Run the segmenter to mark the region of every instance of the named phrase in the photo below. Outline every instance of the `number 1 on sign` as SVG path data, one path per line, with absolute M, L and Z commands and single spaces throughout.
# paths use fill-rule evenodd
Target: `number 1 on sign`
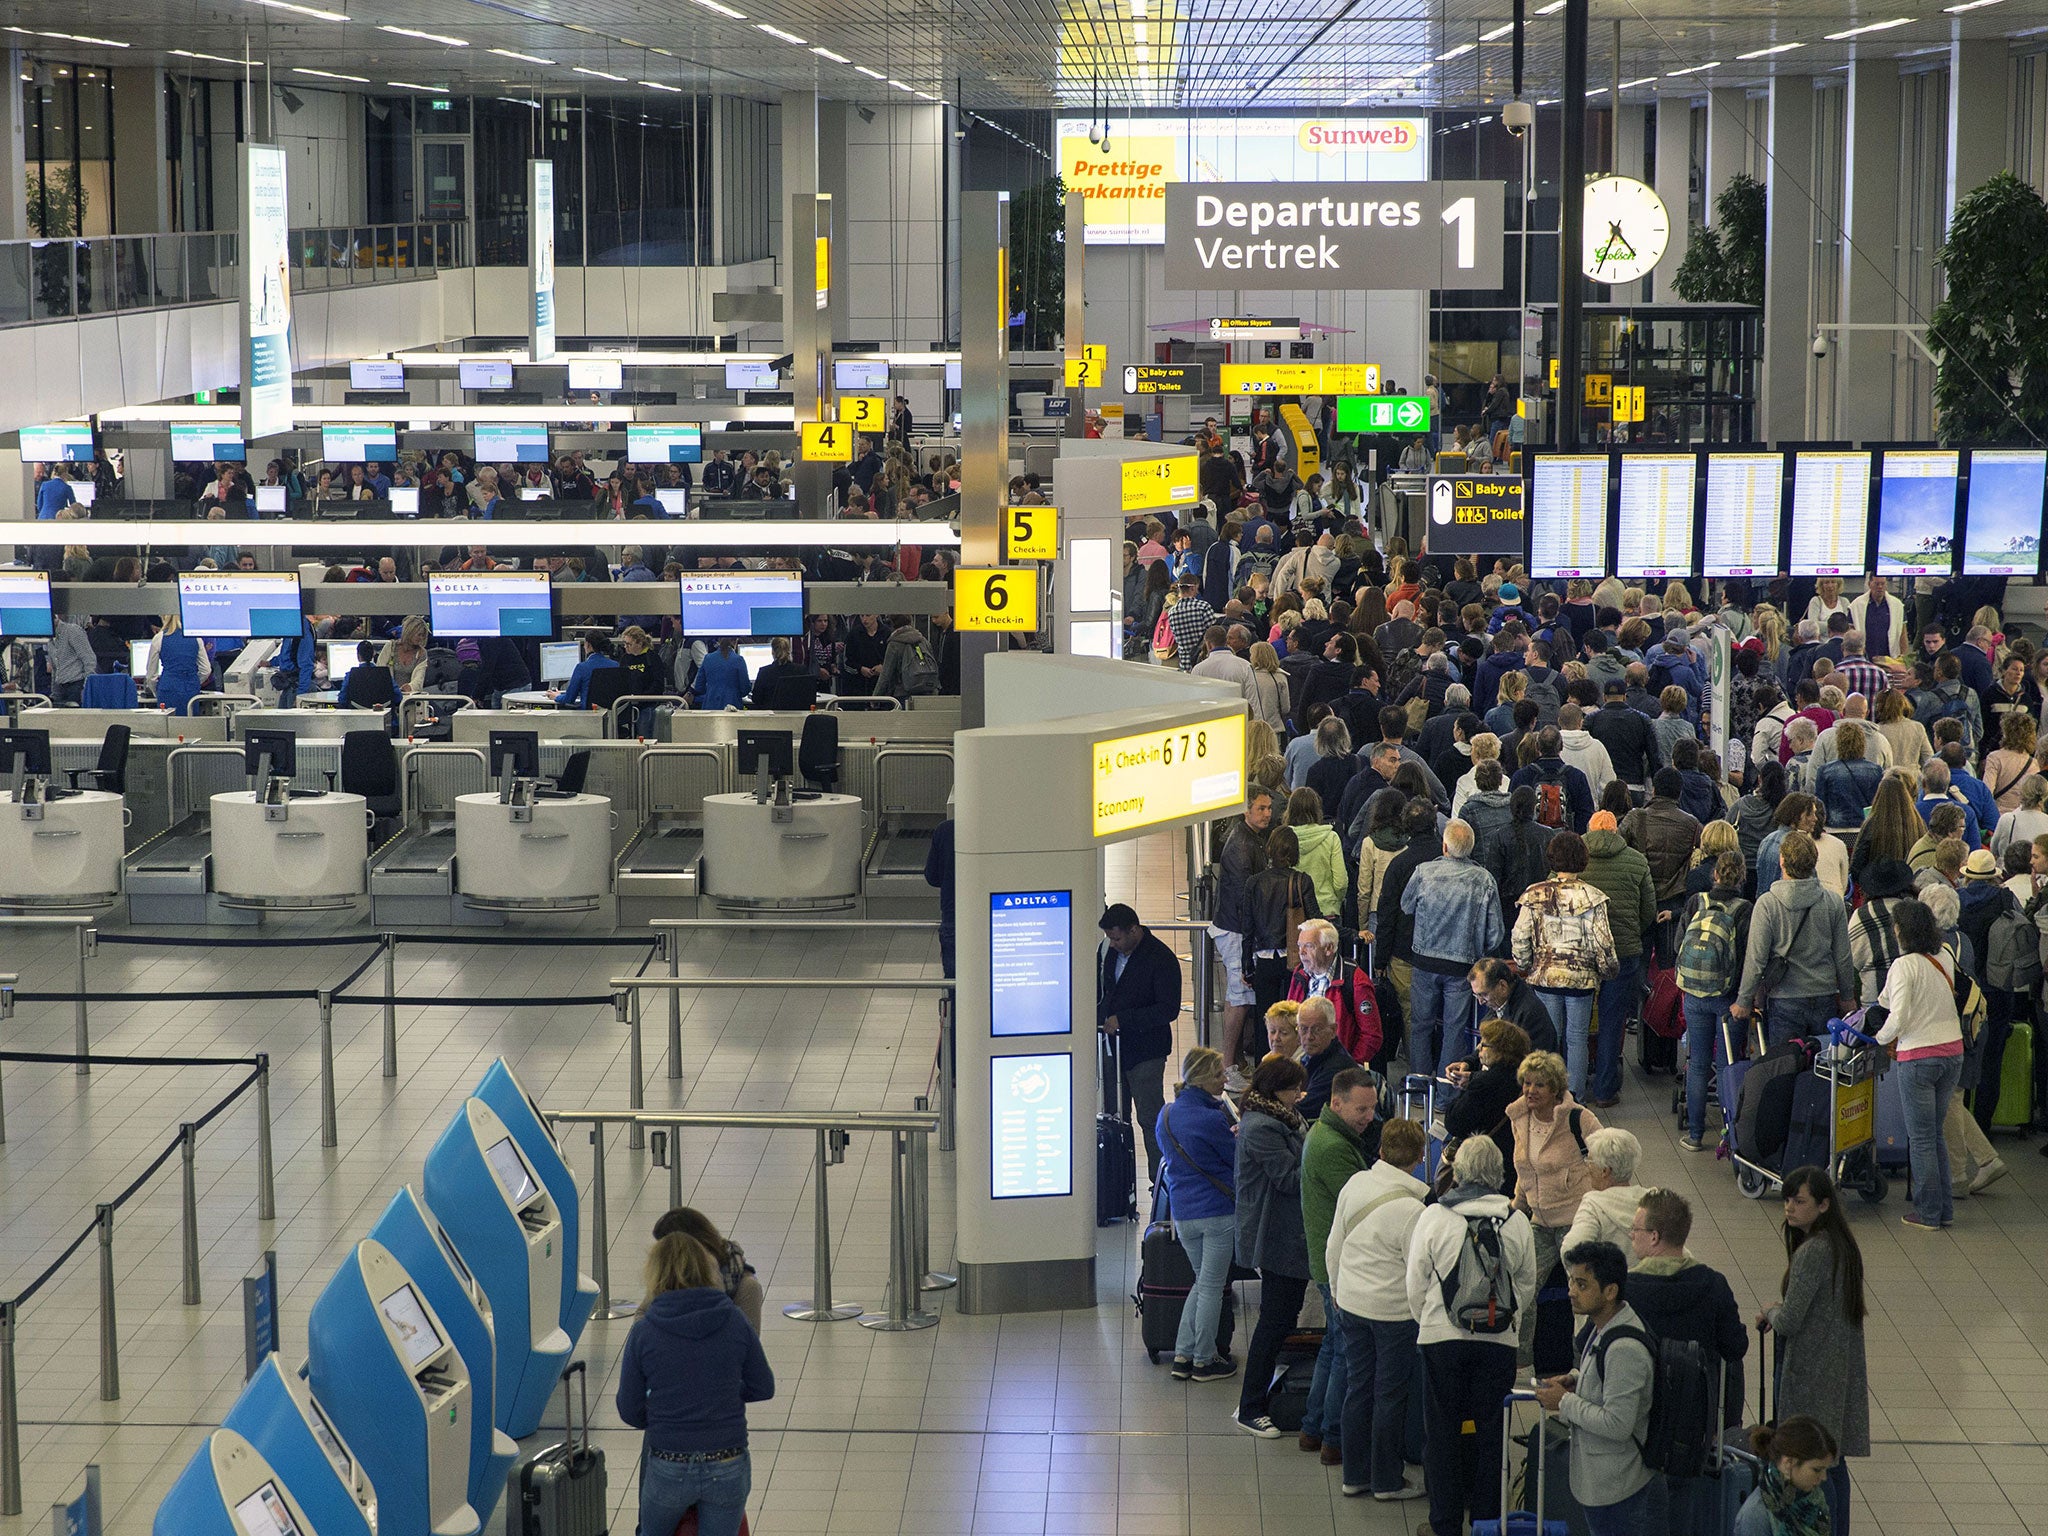
M 1455 222 L 1458 226 L 1457 266 L 1461 269 L 1470 269 L 1476 266 L 1476 200 L 1470 195 L 1458 199 L 1443 209 L 1442 221 L 1447 224 Z

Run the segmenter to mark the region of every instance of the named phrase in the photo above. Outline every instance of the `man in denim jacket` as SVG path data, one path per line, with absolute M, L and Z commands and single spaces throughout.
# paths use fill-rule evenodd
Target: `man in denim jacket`
M 1498 953 L 1507 938 L 1498 889 L 1492 876 L 1472 859 L 1475 837 L 1468 823 L 1454 819 L 1446 825 L 1442 858 L 1421 864 L 1401 892 L 1401 910 L 1413 919 L 1409 1070 L 1443 1075 L 1450 1063 L 1467 1058 L 1474 1002 L 1467 978 L 1472 965 L 1485 956 Z

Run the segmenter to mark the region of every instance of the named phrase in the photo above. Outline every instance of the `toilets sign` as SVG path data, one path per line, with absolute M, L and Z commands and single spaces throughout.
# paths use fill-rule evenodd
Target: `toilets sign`
M 1342 183 L 1197 183 L 1166 187 L 1166 286 L 1170 289 L 1494 289 L 1503 279 L 1503 184 L 1496 181 Z

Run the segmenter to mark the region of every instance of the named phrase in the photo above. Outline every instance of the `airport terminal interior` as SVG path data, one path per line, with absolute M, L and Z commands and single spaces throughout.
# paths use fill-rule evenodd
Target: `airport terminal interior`
M 1695 5 L 1659 0 L 1096 0 L 855 12 L 814 1 L 13 0 L 0 29 L 0 1536 L 1196 1536 L 2048 1536 L 2048 454 L 2048 3 Z

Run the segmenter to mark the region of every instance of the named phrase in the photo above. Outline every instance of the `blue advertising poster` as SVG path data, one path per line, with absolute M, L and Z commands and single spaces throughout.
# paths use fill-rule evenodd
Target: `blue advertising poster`
M 991 1034 L 997 1037 L 1072 1033 L 1072 919 L 1070 890 L 994 893 L 990 897 L 989 933 Z
M 1066 1052 L 995 1056 L 990 1059 L 990 1108 L 991 1196 L 996 1200 L 1073 1194 L 1072 1102 L 1072 1057 Z

